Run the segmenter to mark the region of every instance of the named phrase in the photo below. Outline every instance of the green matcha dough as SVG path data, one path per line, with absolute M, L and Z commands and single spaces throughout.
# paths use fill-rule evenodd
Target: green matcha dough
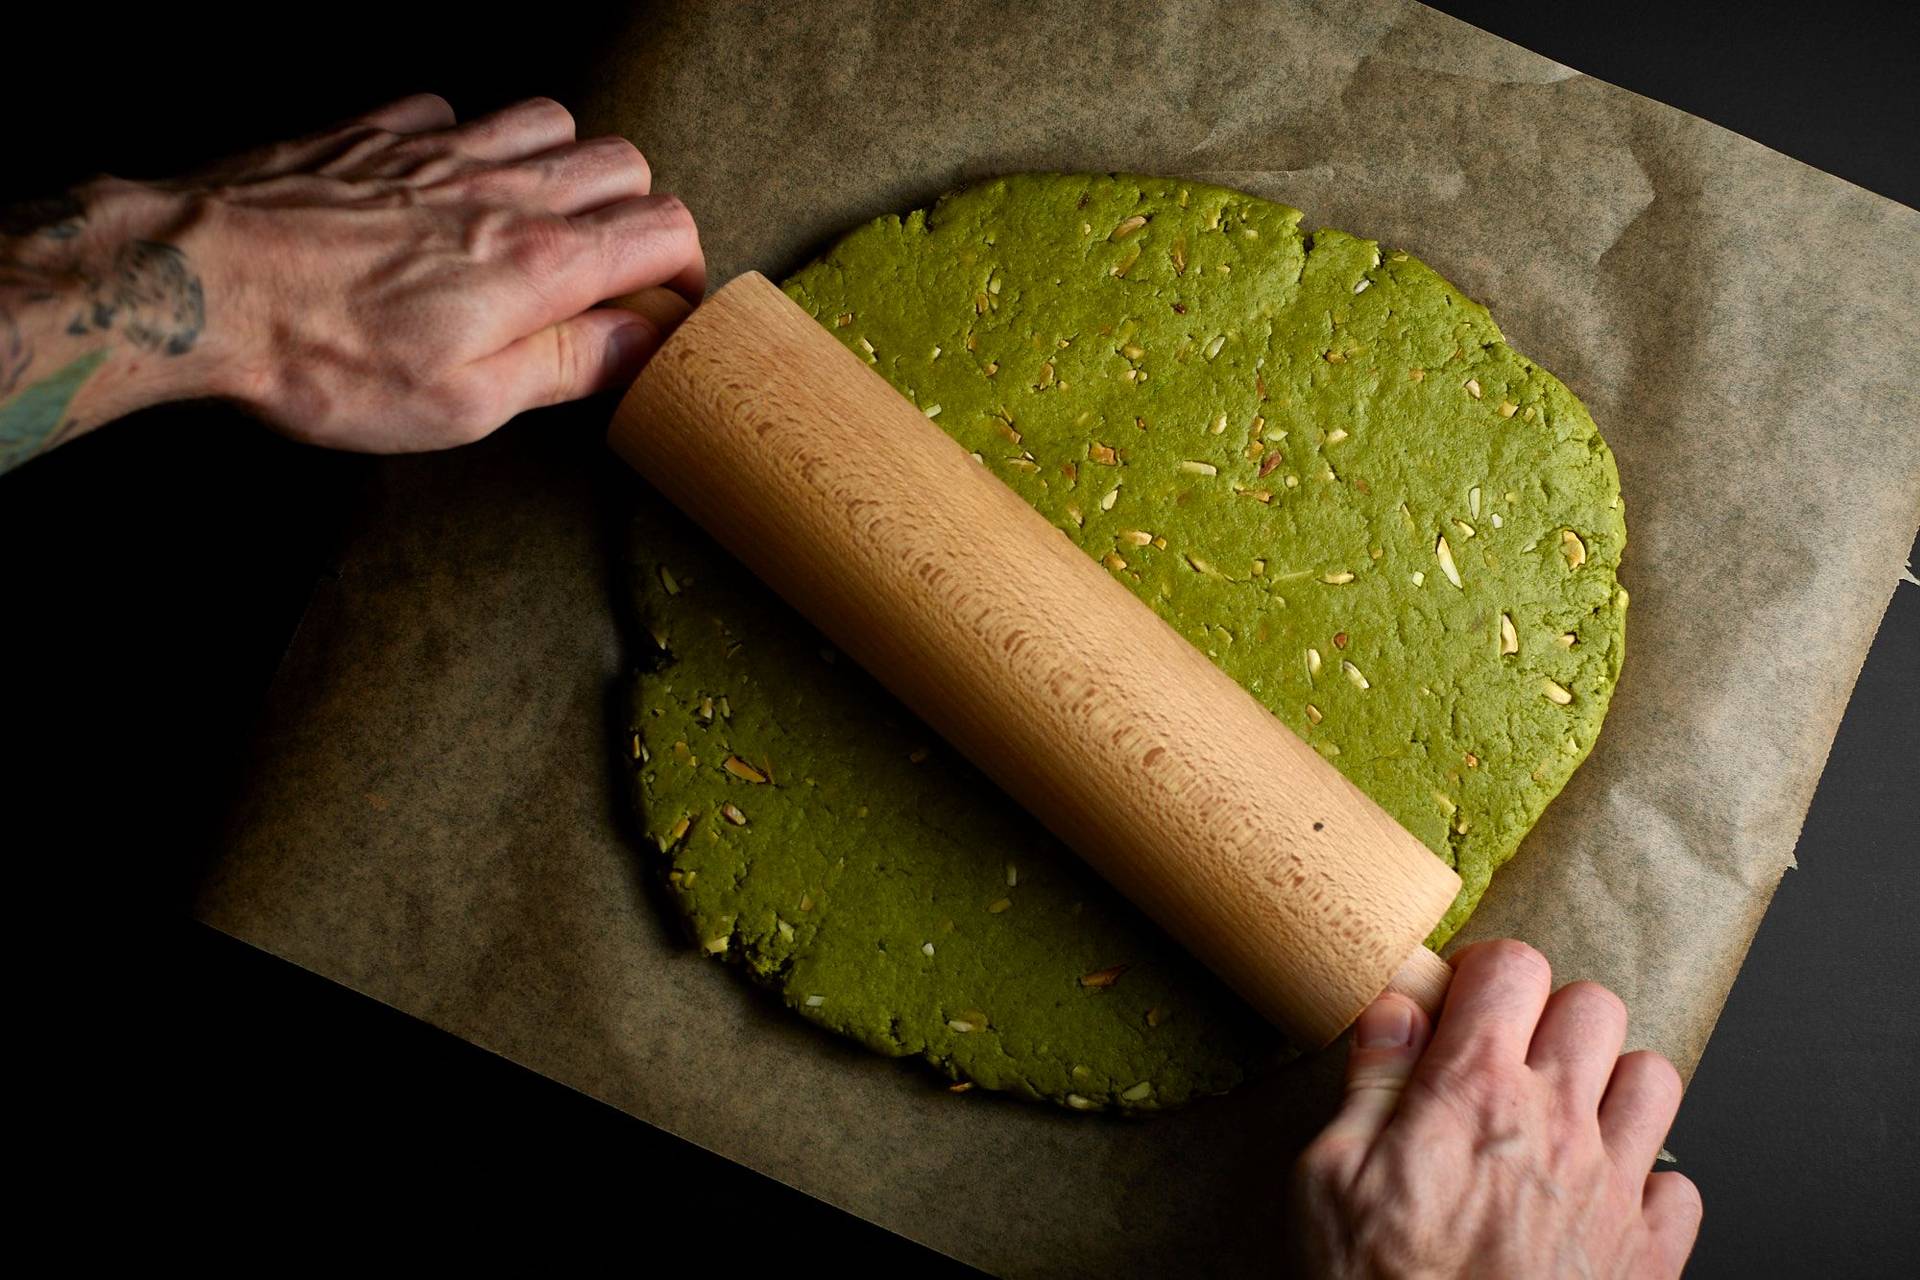
M 1487 313 L 1414 258 L 1338 231 L 1301 232 L 1297 210 L 1199 182 L 1131 176 L 1021 175 L 973 185 L 924 210 L 862 226 L 785 284 L 790 296 L 1287 723 L 1461 875 L 1464 889 L 1432 940 L 1450 937 L 1593 744 L 1622 662 L 1626 595 L 1615 579 L 1626 533 L 1615 465 L 1587 412 L 1561 382 L 1509 348 Z M 1277 1035 L 741 568 L 651 497 L 637 519 L 631 560 L 636 622 L 656 647 L 634 687 L 627 753 L 643 825 L 665 862 L 668 893 L 706 951 L 737 963 L 802 1016 L 889 1055 L 919 1055 L 956 1080 L 1085 1109 L 1152 1109 L 1228 1088 L 1284 1050 Z

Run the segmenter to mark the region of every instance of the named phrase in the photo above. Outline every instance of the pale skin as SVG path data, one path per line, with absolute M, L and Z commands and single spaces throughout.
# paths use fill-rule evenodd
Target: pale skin
M 1698 1231 L 1702 1204 L 1694 1184 L 1677 1172 L 1651 1172 L 1681 1098 L 1681 1080 L 1666 1059 L 1647 1051 L 1623 1054 L 1628 1012 L 1618 997 L 1598 983 L 1574 982 L 1553 991 L 1550 965 L 1536 950 L 1505 939 L 1466 948 L 1454 960 L 1456 973 L 1437 1024 L 1403 996 L 1387 994 L 1364 1011 L 1351 1034 L 1345 1101 L 1333 1121 L 1304 1152 L 1295 1169 L 1292 1192 L 1296 1239 L 1308 1274 L 1341 1277 L 1673 1277 L 1680 1274 Z
M 647 161 L 623 138 L 577 139 L 572 117 L 555 102 L 537 99 L 462 124 L 444 99 L 419 94 L 319 134 L 239 157 L 173 183 L 95 179 L 56 202 L 0 212 L 0 472 L 114 419 L 161 401 L 207 397 L 238 403 L 280 433 L 318 446 L 372 452 L 427 451 L 476 441 L 523 411 L 626 386 L 663 338 L 674 308 L 636 314 L 607 301 L 660 285 L 697 304 L 706 278 L 696 227 L 681 201 L 652 191 Z M 1298 1162 L 1291 1187 L 1292 1238 L 1310 1274 L 1344 1277 L 1673 1277 L 1680 1273 L 1699 1227 L 1700 1197 L 1684 1176 L 1651 1168 L 1680 1101 L 1680 1079 L 1660 1056 L 1622 1052 L 1627 1011 L 1605 987 L 1575 982 L 1554 991 L 1546 960 L 1518 942 L 1493 942 L 1466 949 L 1438 1023 L 1397 994 L 1375 1001 L 1355 1024 L 1343 1107 Z
M 371 452 L 431 450 L 477 440 L 522 411 L 630 383 L 662 335 L 654 321 L 602 303 L 651 286 L 667 286 L 697 302 L 706 281 L 697 231 L 684 203 L 653 191 L 643 155 L 623 138 L 576 139 L 573 117 L 555 101 L 534 100 L 461 124 L 443 98 L 419 94 L 319 134 L 238 157 L 178 181 L 148 184 L 101 177 L 40 208 L 8 210 L 0 220 L 0 470 L 8 469 L 119 416 L 162 401 L 207 397 L 235 402 L 281 433 L 319 446 Z

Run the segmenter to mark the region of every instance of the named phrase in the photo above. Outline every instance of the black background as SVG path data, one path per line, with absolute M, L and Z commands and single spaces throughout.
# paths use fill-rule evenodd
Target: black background
M 252 1267 L 328 1255 L 449 1260 L 540 1250 L 560 1262 L 606 1258 L 747 1271 L 837 1253 L 856 1271 L 960 1272 L 953 1264 L 417 1022 L 192 923 L 187 900 L 244 763 L 250 725 L 316 575 L 325 573 L 367 462 L 288 446 L 221 409 L 187 405 L 141 414 L 0 479 L 0 644 L 9 753 L 5 862 L 13 878 L 15 1168 L 30 1180 L 27 1226 L 84 1255 L 121 1247 Z M 1915 920 L 1920 920 L 1920 588 L 1900 588 L 1862 676 L 1789 873 L 1765 921 L 1669 1141 L 1709 1205 L 1693 1276 L 1910 1274 L 1920 1251 Z M 534 92 L 568 96 L 583 49 L 620 25 L 613 11 L 524 12 L 335 6 L 302 10 L 298 26 L 260 16 L 118 15 L 72 7 L 0 19 L 0 120 L 7 128 L 0 198 L 39 194 L 98 169 L 150 177 L 422 88 L 448 95 L 463 116 Z M 1698 114 L 1905 203 L 1917 203 L 1916 5 L 1840 3 L 1769 12 L 1752 5 L 1442 3 L 1437 7 L 1594 75 Z M 1918 263 L 1889 263 L 1912 286 Z

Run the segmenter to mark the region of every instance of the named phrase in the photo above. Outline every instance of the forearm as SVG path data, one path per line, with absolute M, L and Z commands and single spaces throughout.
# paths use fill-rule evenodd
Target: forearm
M 460 126 L 444 99 L 418 94 L 312 136 L 267 146 L 175 183 L 86 182 L 66 200 L 0 213 L 0 472 L 107 421 L 159 401 L 213 396 L 241 407 L 295 440 L 383 453 L 447 447 L 480 438 L 520 411 L 628 385 L 663 335 L 662 325 L 602 301 L 665 283 L 697 302 L 706 279 L 697 233 L 684 204 L 652 193 L 645 159 L 624 139 L 576 140 L 572 117 L 555 101 L 535 99 Z
M 208 299 L 191 243 L 196 216 L 190 202 L 159 188 L 107 179 L 86 184 L 67 197 L 0 211 L 0 473 L 86 431 L 145 405 L 206 393 Z

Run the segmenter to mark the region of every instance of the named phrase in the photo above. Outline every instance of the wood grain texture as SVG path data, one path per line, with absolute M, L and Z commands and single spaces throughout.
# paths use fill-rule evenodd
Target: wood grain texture
M 749 272 L 719 291 L 682 324 L 618 407 L 608 436 L 612 448 L 1299 1044 L 1315 1048 L 1335 1038 L 1408 961 L 1455 896 L 1459 878 L 1338 772 L 763 277 Z M 1433 992 L 1432 968 L 1415 958 L 1413 990 Z
M 1449 962 L 1423 947 L 1411 951 L 1387 984 L 1387 989 L 1410 998 L 1432 1017 L 1438 1018 L 1454 971 Z

